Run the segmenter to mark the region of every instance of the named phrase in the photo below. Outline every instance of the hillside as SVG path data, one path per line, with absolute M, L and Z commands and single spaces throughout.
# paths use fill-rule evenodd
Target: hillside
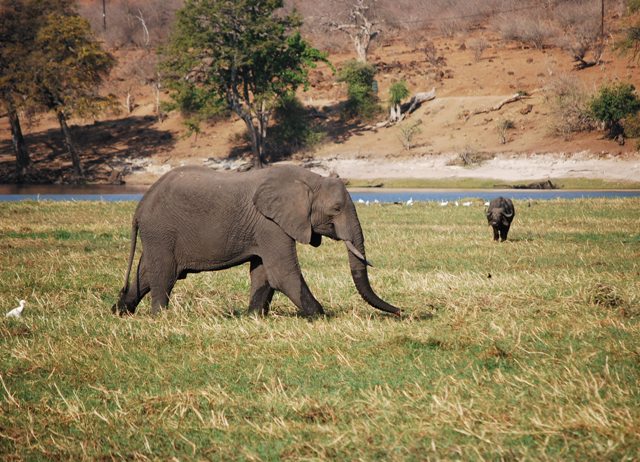
M 557 114 L 553 89 L 568 82 L 592 93 L 602 84 L 618 80 L 640 85 L 640 75 L 636 64 L 612 51 L 610 42 L 600 65 L 578 70 L 567 52 L 553 45 L 537 48 L 501 38 L 490 30 L 480 27 L 452 37 L 434 37 L 433 42 L 446 64 L 437 69 L 427 63 L 423 50 L 424 37 L 386 36 L 369 54 L 370 62 L 377 64 L 380 100 L 385 101 L 390 83 L 405 79 L 412 92 L 436 90 L 436 99 L 426 103 L 401 124 L 386 128 L 372 129 L 371 124 L 346 123 L 340 119 L 339 107 L 346 98 L 346 90 L 326 66 L 311 71 L 311 89 L 298 95 L 308 108 L 315 108 L 319 125 L 326 135 L 322 143 L 280 160 L 313 160 L 320 171 L 332 170 L 347 178 L 397 178 L 471 176 L 510 180 L 556 177 L 596 177 L 626 181 L 640 179 L 638 139 L 627 139 L 624 146 L 606 138 L 601 130 L 558 136 L 552 128 Z M 180 114 L 170 113 L 160 122 L 154 116 L 155 99 L 152 87 L 142 83 L 129 71 L 134 64 L 149 59 L 150 52 L 125 46 L 114 51 L 119 63 L 104 90 L 116 94 L 124 104 L 126 92 L 130 90 L 134 103 L 131 114 L 107 115 L 97 121 L 75 121 L 74 134 L 94 181 L 147 184 L 172 167 L 184 164 L 204 164 L 225 168 L 240 165 L 249 149 L 243 140 L 244 124 L 237 119 L 221 120 L 205 125 L 197 136 L 187 136 Z M 32 181 L 66 181 L 58 172 L 71 164 L 64 156 L 55 118 L 46 116 L 23 128 L 39 173 Z M 0 118 L 0 174 L 4 182 L 11 181 L 13 163 L 7 118 Z M 336 68 L 355 56 L 348 51 L 330 53 L 329 58 Z M 489 109 L 518 91 L 529 96 L 494 111 Z M 488 46 L 477 61 L 472 50 L 475 40 L 482 39 Z M 500 134 L 497 126 L 509 120 L 513 127 Z M 409 148 L 407 129 L 417 127 Z M 506 158 L 513 169 L 507 175 Z

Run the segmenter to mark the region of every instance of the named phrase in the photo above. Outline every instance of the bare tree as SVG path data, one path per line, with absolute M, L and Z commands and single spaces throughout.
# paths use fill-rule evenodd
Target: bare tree
M 348 35 L 354 44 L 356 52 L 357 60 L 361 62 L 367 62 L 367 53 L 372 40 L 376 38 L 380 33 L 379 22 L 374 17 L 373 6 L 376 0 L 355 0 L 351 5 L 348 12 L 346 20 L 341 22 L 330 20 L 327 23 L 331 29 L 340 31 Z

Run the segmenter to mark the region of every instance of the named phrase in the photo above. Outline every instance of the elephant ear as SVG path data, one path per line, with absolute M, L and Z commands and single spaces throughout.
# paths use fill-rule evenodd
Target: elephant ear
M 259 186 L 253 197 L 254 204 L 259 212 L 279 225 L 285 233 L 300 243 L 310 244 L 312 236 L 312 230 L 310 217 L 311 213 L 311 190 L 305 183 L 296 179 L 287 178 L 282 175 L 272 175 Z

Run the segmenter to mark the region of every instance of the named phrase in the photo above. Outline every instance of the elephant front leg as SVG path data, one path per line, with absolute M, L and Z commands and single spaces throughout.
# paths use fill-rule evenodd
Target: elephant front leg
M 318 315 L 323 315 L 324 311 L 321 304 L 315 299 L 302 275 L 296 257 L 287 263 L 287 259 L 275 259 L 271 265 L 269 260 L 265 259 L 264 263 L 268 279 L 270 286 L 279 290 L 285 294 L 296 306 L 299 310 L 300 315 L 306 317 L 312 317 Z
M 256 257 L 250 263 L 251 290 L 250 294 L 249 313 L 257 313 L 261 315 L 267 315 L 268 313 L 270 303 L 274 294 L 274 290 L 269 283 L 266 270 L 262 262 L 262 260 Z

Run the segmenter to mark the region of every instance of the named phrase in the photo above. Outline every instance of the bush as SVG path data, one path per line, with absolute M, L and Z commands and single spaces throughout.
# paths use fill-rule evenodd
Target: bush
M 612 138 L 624 133 L 624 129 L 620 121 L 627 116 L 634 115 L 640 110 L 640 100 L 635 92 L 635 88 L 632 84 L 620 82 L 610 85 L 606 85 L 600 88 L 599 92 L 590 102 L 590 110 L 594 117 L 605 124 L 605 127 L 608 131 L 608 136 Z
M 540 17 L 518 15 L 509 17 L 501 16 L 492 22 L 493 26 L 498 30 L 504 40 L 511 40 L 518 41 L 529 44 L 539 49 L 543 47 L 544 43 L 548 41 L 555 36 L 555 30 L 551 25 Z
M 399 126 L 399 138 L 403 146 L 407 151 L 411 150 L 414 146 L 414 137 L 422 132 L 420 126 L 423 120 L 419 119 L 411 123 L 404 123 Z
M 380 108 L 377 97 L 374 92 L 374 79 L 376 71 L 374 66 L 353 60 L 346 63 L 343 69 L 339 72 L 338 81 L 346 83 L 348 88 L 348 99 L 345 108 L 345 112 L 348 117 L 360 117 L 366 119 L 371 118 L 380 112 Z
M 596 123 L 589 109 L 589 96 L 584 85 L 580 80 L 573 76 L 565 75 L 560 75 L 547 83 L 547 97 L 553 110 L 554 118 L 552 121 L 552 129 L 554 134 L 562 136 L 567 139 L 571 133 L 583 132 L 592 130 L 596 127 Z
M 509 141 L 507 131 L 515 128 L 515 124 L 512 120 L 508 119 L 502 119 L 497 122 L 496 129 L 498 133 L 501 144 L 505 144 Z
M 270 129 L 270 134 L 269 141 L 270 147 L 269 151 L 287 154 L 290 154 L 298 150 L 312 147 L 322 141 L 326 134 L 310 120 L 308 111 L 293 93 L 288 93 L 281 100 L 274 113 L 274 120 L 275 124 Z
M 600 2 L 591 1 L 584 3 L 567 3 L 558 5 L 554 12 L 555 20 L 563 33 L 558 35 L 556 43 L 559 47 L 567 51 L 577 63 L 579 69 L 594 65 L 598 63 L 604 50 L 604 43 L 600 34 Z M 591 59 L 586 59 L 590 53 Z
M 630 138 L 640 138 L 640 113 L 635 114 L 627 117 L 621 122 L 623 126 L 625 135 Z
M 489 42 L 485 38 L 481 37 L 479 38 L 473 39 L 468 42 L 467 47 L 472 51 L 474 55 L 474 61 L 479 62 L 485 49 L 489 48 Z

